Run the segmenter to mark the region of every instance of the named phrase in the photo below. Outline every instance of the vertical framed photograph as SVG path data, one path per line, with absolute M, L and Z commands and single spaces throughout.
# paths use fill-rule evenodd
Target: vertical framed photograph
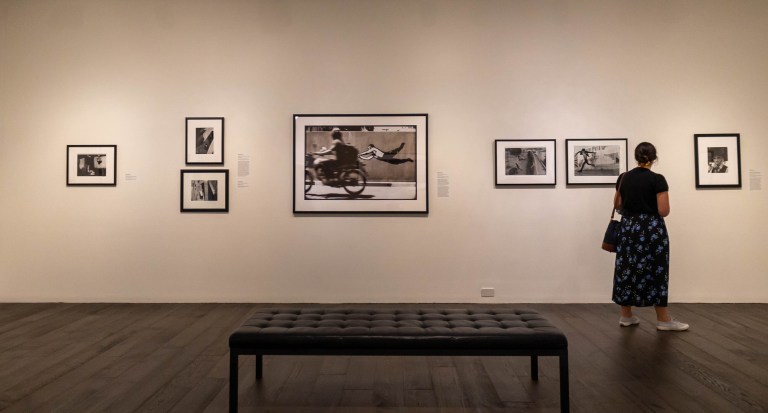
M 181 170 L 181 188 L 180 190 L 181 198 L 180 202 L 181 212 L 228 212 L 229 170 L 214 170 L 196 169 L 194 170 Z
M 495 185 L 556 185 L 556 143 L 554 139 L 548 140 L 495 140 Z
M 116 186 L 117 150 L 117 145 L 67 145 L 67 171 L 66 182 L 68 186 Z
M 428 213 L 427 148 L 427 114 L 347 115 L 314 115 L 296 114 L 294 120 L 293 213 Z
M 615 184 L 617 179 L 620 174 L 627 171 L 628 160 L 627 149 L 627 139 L 567 139 L 566 144 L 566 181 L 567 185 L 591 184 Z
M 185 140 L 186 164 L 193 164 L 224 165 L 224 117 L 186 117 L 186 135 Z
M 740 153 L 740 133 L 728 133 L 726 134 L 694 134 L 695 165 L 696 171 L 696 188 L 738 188 L 742 187 L 741 176 Z

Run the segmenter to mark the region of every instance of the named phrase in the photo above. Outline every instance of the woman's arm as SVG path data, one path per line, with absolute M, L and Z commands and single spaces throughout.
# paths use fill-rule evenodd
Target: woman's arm
M 670 210 L 670 206 L 668 190 L 664 192 L 657 193 L 657 206 L 659 214 L 663 217 L 669 216 Z
M 620 209 L 622 205 L 622 200 L 621 195 L 619 191 L 616 191 L 614 197 L 614 201 L 613 201 L 615 210 L 616 209 Z

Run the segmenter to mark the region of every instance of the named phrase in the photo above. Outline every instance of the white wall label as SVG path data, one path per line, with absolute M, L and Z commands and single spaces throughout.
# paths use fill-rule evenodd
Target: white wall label
M 130 173 L 126 173 L 125 176 L 125 180 L 128 181 L 134 181 L 138 179 L 138 176 Z
M 446 172 L 437 172 L 437 196 L 440 198 L 446 198 L 450 196 L 449 187 L 450 189 L 449 177 Z
M 760 171 L 750 169 L 749 173 L 750 185 L 750 190 L 761 190 L 761 185 L 762 175 Z
M 250 168 L 250 156 L 245 154 L 238 154 L 237 183 L 237 188 L 246 188 L 249 186 Z

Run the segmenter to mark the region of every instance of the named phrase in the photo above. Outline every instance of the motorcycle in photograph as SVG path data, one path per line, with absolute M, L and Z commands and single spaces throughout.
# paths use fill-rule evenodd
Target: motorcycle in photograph
M 305 156 L 305 193 L 309 192 L 315 183 L 315 178 L 324 185 L 336 188 L 343 188 L 349 195 L 356 196 L 362 193 L 366 186 L 367 182 L 366 174 L 363 163 L 358 161 L 353 164 L 344 165 L 338 168 L 334 168 L 330 176 L 326 176 L 321 168 L 315 168 L 315 159 L 320 156 L 308 152 Z

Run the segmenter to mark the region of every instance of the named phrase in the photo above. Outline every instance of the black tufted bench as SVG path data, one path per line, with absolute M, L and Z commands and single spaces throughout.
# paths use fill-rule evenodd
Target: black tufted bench
M 531 379 L 538 380 L 538 356 L 559 356 L 560 394 L 561 412 L 569 412 L 568 367 L 567 339 L 563 333 L 542 316 L 534 311 L 490 306 L 473 309 L 436 309 L 428 307 L 407 307 L 397 309 L 386 307 L 345 308 L 325 306 L 313 308 L 291 307 L 263 309 L 254 314 L 229 336 L 230 370 L 229 398 L 230 412 L 237 412 L 238 392 L 238 356 L 243 355 L 256 355 L 256 379 L 262 379 L 262 355 L 374 355 L 506 356 L 531 356 Z

